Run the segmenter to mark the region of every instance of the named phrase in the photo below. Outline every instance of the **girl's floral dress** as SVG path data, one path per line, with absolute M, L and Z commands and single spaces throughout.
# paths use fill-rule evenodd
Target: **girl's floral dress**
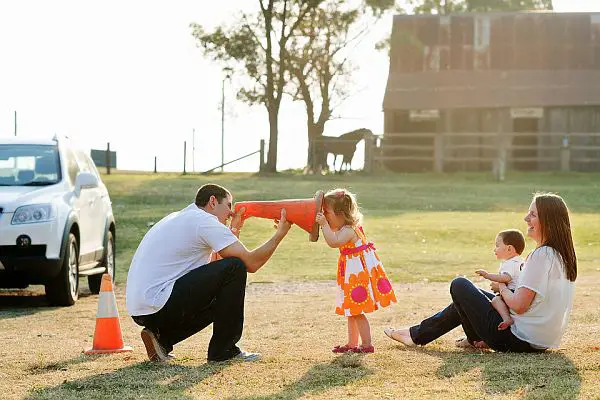
M 337 298 L 336 314 L 348 316 L 354 316 L 375 311 L 380 307 L 385 307 L 396 301 L 395 294 L 391 284 L 386 275 L 382 264 L 376 253 L 373 243 L 368 242 L 361 226 L 353 227 L 359 239 L 355 242 L 349 241 L 341 247 L 338 262 L 337 283 L 339 288 Z

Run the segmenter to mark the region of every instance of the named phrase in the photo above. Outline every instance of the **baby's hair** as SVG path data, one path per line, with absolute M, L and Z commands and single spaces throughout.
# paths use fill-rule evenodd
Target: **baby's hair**
M 517 254 L 521 255 L 524 250 L 525 246 L 525 240 L 523 234 L 517 229 L 510 229 L 499 232 L 497 236 L 499 236 L 502 240 L 505 245 L 509 245 L 513 246 Z
M 362 215 L 359 209 L 359 207 L 354 194 L 345 189 L 334 189 L 327 192 L 324 197 L 324 202 L 331 207 L 335 214 L 342 214 L 344 217 L 345 224 L 354 226 L 361 223 L 362 219 Z

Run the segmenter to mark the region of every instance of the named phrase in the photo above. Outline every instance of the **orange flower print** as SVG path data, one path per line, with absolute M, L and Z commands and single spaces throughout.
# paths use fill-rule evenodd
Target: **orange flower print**
M 370 281 L 369 276 L 366 271 L 361 271 L 358 275 L 354 274 L 350 275 L 348 283 L 344 285 L 344 294 L 345 292 L 343 307 L 345 310 L 349 310 L 351 316 L 359 315 L 363 313 L 367 313 L 372 312 L 377 309 L 369 290 Z
M 396 302 L 396 297 L 391 284 L 385 273 L 380 263 L 374 268 L 372 269 L 372 273 L 371 280 L 374 294 L 376 299 L 382 307 L 388 307 L 392 302 Z

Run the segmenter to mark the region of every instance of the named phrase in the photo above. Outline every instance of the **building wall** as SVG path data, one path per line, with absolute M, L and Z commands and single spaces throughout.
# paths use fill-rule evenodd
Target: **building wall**
M 398 16 L 394 21 L 390 65 L 390 70 L 397 73 L 414 73 L 432 71 L 459 70 L 507 70 L 581 70 L 600 69 L 600 14 L 588 13 L 492 13 L 484 14 L 475 13 L 446 16 L 431 15 L 427 16 Z
M 498 154 L 499 149 L 503 144 L 507 149 L 507 168 L 511 170 L 537 171 L 553 171 L 560 170 L 560 148 L 565 145 L 571 146 L 571 158 L 570 169 L 576 171 L 600 171 L 600 134 L 588 137 L 573 135 L 577 133 L 600 133 L 600 106 L 584 106 L 582 107 L 554 107 L 544 108 L 542 116 L 514 118 L 509 108 L 485 109 L 466 109 L 442 110 L 437 118 L 424 121 L 414 121 L 409 110 L 386 111 L 384 128 L 387 133 L 416 133 L 411 137 L 384 136 L 381 144 L 383 155 L 389 157 L 416 156 L 434 157 L 434 139 L 431 133 L 439 133 L 443 135 L 444 171 L 491 171 Z M 388 160 L 384 163 L 388 168 L 398 171 L 432 171 L 434 162 L 415 160 Z M 445 135 L 445 133 L 497 133 L 497 135 Z M 568 143 L 564 142 L 563 133 L 571 134 Z M 514 132 L 521 132 L 518 136 L 504 135 Z M 525 146 L 520 150 L 514 146 Z M 457 157 L 459 161 L 449 161 Z M 524 161 L 517 160 L 525 157 Z

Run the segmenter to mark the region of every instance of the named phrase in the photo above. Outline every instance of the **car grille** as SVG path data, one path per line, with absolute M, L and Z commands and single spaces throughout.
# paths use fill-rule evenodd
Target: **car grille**
M 4 246 L 0 246 L 0 257 L 9 257 L 13 258 L 30 257 L 41 257 L 45 256 L 46 252 L 46 245 L 32 245 L 25 249 L 20 248 L 15 245 L 8 245 Z

